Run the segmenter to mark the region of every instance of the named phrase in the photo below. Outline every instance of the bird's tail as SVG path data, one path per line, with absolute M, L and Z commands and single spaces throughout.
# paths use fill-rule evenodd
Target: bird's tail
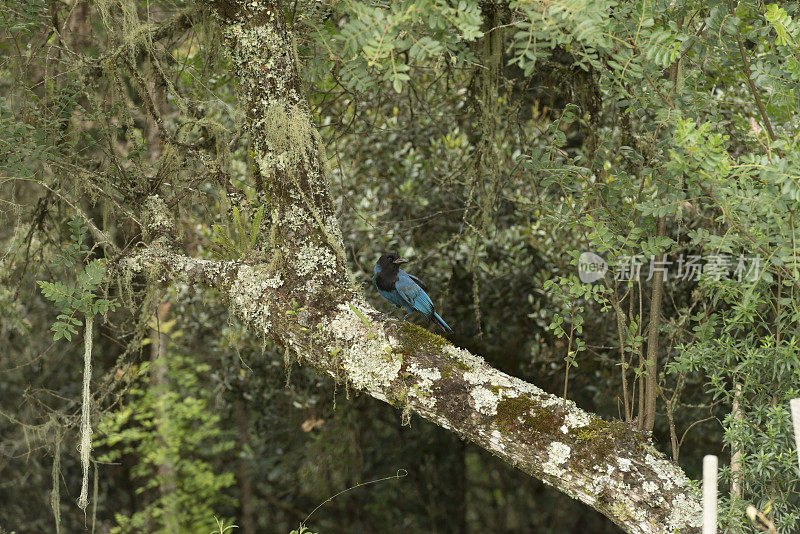
M 435 311 L 432 316 L 433 320 L 446 332 L 448 333 L 452 333 L 452 329 L 447 324 Z

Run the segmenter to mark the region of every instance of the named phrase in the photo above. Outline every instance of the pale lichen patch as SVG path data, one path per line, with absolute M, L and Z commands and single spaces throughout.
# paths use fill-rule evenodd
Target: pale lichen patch
M 562 403 L 562 399 L 556 396 L 548 394 L 543 390 L 532 384 L 512 376 L 505 375 L 510 383 L 510 388 L 518 392 L 519 394 L 526 395 L 532 398 L 538 398 L 537 402 L 540 406 L 545 408 L 551 406 Z M 496 370 L 491 369 L 492 374 L 499 374 Z
M 419 380 L 411 389 L 407 395 L 417 398 L 421 404 L 431 409 L 435 407 L 436 401 L 432 393 L 432 389 L 435 381 L 441 379 L 441 374 L 439 370 L 434 368 L 427 368 L 421 367 L 412 361 L 407 368 L 407 372 Z
M 269 288 L 276 289 L 283 285 L 283 281 L 279 274 L 275 276 L 264 280 L 264 286 Z
M 261 162 L 262 168 L 270 168 L 285 169 L 297 166 L 302 163 L 308 164 L 315 155 L 313 144 L 317 134 L 308 114 L 304 107 L 296 104 L 270 103 L 263 111 L 260 118 L 253 127 L 263 132 L 262 142 L 264 143 L 265 155 L 269 157 L 269 162 Z
M 390 346 L 377 343 L 373 340 L 357 340 L 354 344 L 343 351 L 342 364 L 346 372 L 347 379 L 358 389 L 363 389 L 369 391 L 389 385 L 399 374 L 403 360 L 398 357 L 392 357 Z
M 632 466 L 632 462 L 630 459 L 618 457 L 617 459 L 617 463 L 619 467 L 620 471 L 626 472 L 630 471 Z
M 566 470 L 560 467 L 560 466 L 568 461 L 571 453 L 571 448 L 567 444 L 559 442 L 551 442 L 547 448 L 548 458 L 543 465 L 543 471 L 547 474 L 558 477 L 563 477 L 566 472 Z
M 503 435 L 499 430 L 493 430 L 489 437 L 489 441 L 491 448 L 491 450 L 499 452 L 504 451 L 505 447 Z
M 497 406 L 500 400 L 502 394 L 495 393 L 488 389 L 482 386 L 477 386 L 472 389 L 471 394 L 475 408 L 479 412 L 488 415 L 497 415 Z
M 259 326 L 264 333 L 270 326 L 269 317 L 270 313 L 268 307 L 260 304 L 263 297 L 274 291 L 277 281 L 273 278 L 263 278 L 251 267 L 247 265 L 240 265 L 237 271 L 235 279 L 231 282 L 229 293 L 233 311 L 247 322 Z
M 463 378 L 467 383 L 472 384 L 483 384 L 489 382 L 489 378 L 488 374 L 478 369 L 479 370 L 474 370 L 468 371 L 463 374 Z
M 337 312 L 330 321 L 331 332 L 335 332 L 338 337 L 342 338 L 346 341 L 351 341 L 357 338 L 363 334 L 365 326 L 360 319 L 346 303 L 340 303 L 337 308 Z M 351 302 L 351 304 L 357 309 L 360 308 Z
M 339 352 L 341 356 L 341 363 L 345 370 L 347 379 L 357 388 L 373 391 L 377 388 L 387 386 L 399 375 L 403 359 L 397 355 L 393 355 L 391 351 L 391 338 L 388 343 L 378 325 L 366 325 L 350 306 L 359 308 L 358 304 L 365 305 L 356 300 L 349 303 L 340 304 L 335 315 L 329 324 L 329 329 L 345 342 L 346 349 Z M 336 350 L 337 346 L 333 344 L 327 349 Z
M 642 485 L 643 490 L 648 493 L 654 493 L 660 490 L 659 486 L 653 482 L 648 480 L 649 481 L 645 481 Z
M 297 231 L 306 227 L 310 217 L 309 212 L 296 204 L 292 204 L 283 214 L 279 214 L 273 213 L 273 218 L 281 218 L 284 225 L 285 230 Z
M 561 403 L 561 399 L 555 395 L 551 395 L 547 394 L 542 390 L 537 387 L 533 386 L 529 389 L 533 389 L 528 393 L 537 393 L 541 394 L 539 399 L 539 403 L 542 408 L 546 408 L 552 406 L 557 405 Z
M 679 532 L 688 527 L 700 528 L 702 525 L 702 509 L 698 500 L 690 500 L 682 493 L 678 493 L 672 501 L 671 506 L 671 511 L 667 523 L 667 532 Z
M 343 240 L 340 226 L 337 218 L 333 215 L 329 215 L 323 219 L 324 226 L 328 233 L 336 238 L 340 242 Z
M 567 428 L 567 430 L 572 430 L 581 427 L 587 426 L 592 422 L 592 418 L 585 412 L 574 407 L 574 409 L 568 412 L 565 417 L 564 424 Z
M 509 389 L 514 387 L 514 382 L 506 375 L 495 373 L 488 374 L 489 382 L 495 389 L 500 388 Z
M 485 361 L 479 356 L 471 354 L 469 351 L 452 345 L 446 345 L 443 350 L 447 355 L 461 363 L 471 368 L 479 367 L 485 365 Z
M 592 422 L 592 418 L 585 412 L 577 407 L 574 402 L 570 401 L 568 405 L 570 409 L 564 417 L 564 423 L 559 430 L 564 434 L 568 434 L 575 429 L 584 427 L 590 425 Z
M 369 313 L 370 307 L 360 295 L 347 302 L 338 304 L 335 312 L 330 321 L 330 325 L 331 331 L 335 332 L 337 336 L 349 341 L 355 339 L 360 336 L 364 335 L 364 328 L 370 328 L 369 335 L 373 333 L 372 323 L 368 321 L 366 325 L 362 319 L 354 310 L 355 309 L 366 319 Z
M 663 482 L 662 489 L 668 491 L 676 485 L 681 486 L 687 481 L 685 475 L 670 462 L 664 458 L 660 458 L 648 453 L 645 457 L 645 462 Z
M 408 372 L 420 379 L 420 383 L 423 383 L 428 386 L 432 385 L 433 382 L 441 378 L 441 374 L 439 370 L 435 368 L 424 368 L 419 366 L 416 362 L 412 362 L 407 368 Z
M 145 209 L 144 211 L 145 217 L 144 226 L 149 234 L 160 233 L 165 233 L 171 235 L 175 234 L 175 226 L 165 202 L 157 194 L 146 197 L 144 205 Z
M 493 369 L 486 367 L 477 365 L 464 372 L 463 376 L 464 380 L 471 384 L 489 384 L 493 390 L 502 389 L 514 389 L 516 385 L 514 381 L 506 375 L 498 373 Z M 468 365 L 461 359 L 456 359 L 459 363 Z M 451 346 L 445 347 L 445 353 L 450 348 Z
M 312 243 L 307 243 L 298 248 L 296 255 L 296 260 L 293 265 L 295 270 L 299 276 L 304 277 L 313 273 L 314 278 L 324 277 L 327 278 L 334 276 L 336 272 L 336 257 L 328 247 L 317 246 Z

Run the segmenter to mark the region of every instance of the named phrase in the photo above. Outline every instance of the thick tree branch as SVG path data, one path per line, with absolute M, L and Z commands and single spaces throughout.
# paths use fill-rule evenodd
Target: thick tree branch
M 398 408 L 405 414 L 414 413 L 452 431 L 520 469 L 596 509 L 630 533 L 699 532 L 699 504 L 682 470 L 654 449 L 648 438 L 621 421 L 607 422 L 545 392 L 535 386 L 490 367 L 482 359 L 417 326 L 406 323 L 394 324 L 367 303 L 360 294 L 327 302 L 326 306 L 292 304 L 308 301 L 305 289 L 294 286 L 258 266 L 235 262 L 216 262 L 186 257 L 166 247 L 166 237 L 126 260 L 125 266 L 134 271 L 155 274 L 164 281 L 215 287 L 227 298 L 234 313 L 256 333 L 277 342 L 302 362 Z M 316 277 L 315 283 L 336 285 L 340 273 L 330 272 Z

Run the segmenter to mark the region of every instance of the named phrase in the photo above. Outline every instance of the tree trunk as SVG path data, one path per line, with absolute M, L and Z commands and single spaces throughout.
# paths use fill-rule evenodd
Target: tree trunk
M 169 532 L 177 532 L 179 526 L 178 513 L 174 506 L 174 496 L 176 489 L 175 472 L 170 453 L 170 425 L 169 414 L 166 404 L 165 393 L 169 391 L 169 383 L 167 357 L 167 350 L 169 338 L 162 326 L 166 319 L 170 306 L 168 302 L 157 305 L 154 324 L 150 335 L 151 349 L 150 386 L 154 395 L 155 423 L 161 445 L 165 450 L 164 459 L 157 467 L 159 482 L 159 490 L 164 508 L 163 525 Z
M 653 281 L 650 308 L 650 318 L 648 332 L 646 367 L 646 377 L 643 389 L 645 393 L 645 407 L 643 417 L 640 417 L 640 429 L 651 432 L 654 427 L 657 400 L 658 396 L 658 384 L 657 379 L 659 340 L 658 327 L 661 316 L 661 306 L 664 281 L 663 277 L 664 273 L 660 270 L 656 270 L 653 275 Z M 657 236 L 663 236 L 666 232 L 666 217 L 661 217 L 658 221 Z M 666 255 L 662 255 L 659 260 L 662 266 L 666 263 Z
M 731 484 L 730 491 L 732 499 L 742 499 L 741 479 L 742 467 L 742 460 L 741 443 L 738 441 L 733 441 L 731 445 L 731 458 L 730 462 L 731 474 Z M 743 423 L 744 418 L 740 404 L 741 403 L 742 387 L 738 382 L 734 387 L 734 396 L 732 406 L 732 412 L 733 424 L 738 432 Z
M 253 491 L 250 473 L 252 466 L 247 454 L 250 447 L 249 432 L 249 422 L 248 413 L 245 405 L 240 398 L 235 401 L 235 415 L 237 423 L 240 455 L 239 466 L 240 504 L 241 505 L 240 526 L 242 534 L 256 534 L 252 502 Z

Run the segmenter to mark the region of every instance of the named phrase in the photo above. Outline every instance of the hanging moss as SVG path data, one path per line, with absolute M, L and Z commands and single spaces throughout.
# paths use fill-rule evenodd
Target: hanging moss
M 259 168 L 268 171 L 274 167 L 280 169 L 297 167 L 302 164 L 309 165 L 316 163 L 318 156 L 318 146 L 322 145 L 317 130 L 313 127 L 309 113 L 303 106 L 281 102 L 266 103 L 261 120 L 255 125 L 263 136 L 260 140 L 263 144 L 263 157 L 270 160 L 259 162 Z

